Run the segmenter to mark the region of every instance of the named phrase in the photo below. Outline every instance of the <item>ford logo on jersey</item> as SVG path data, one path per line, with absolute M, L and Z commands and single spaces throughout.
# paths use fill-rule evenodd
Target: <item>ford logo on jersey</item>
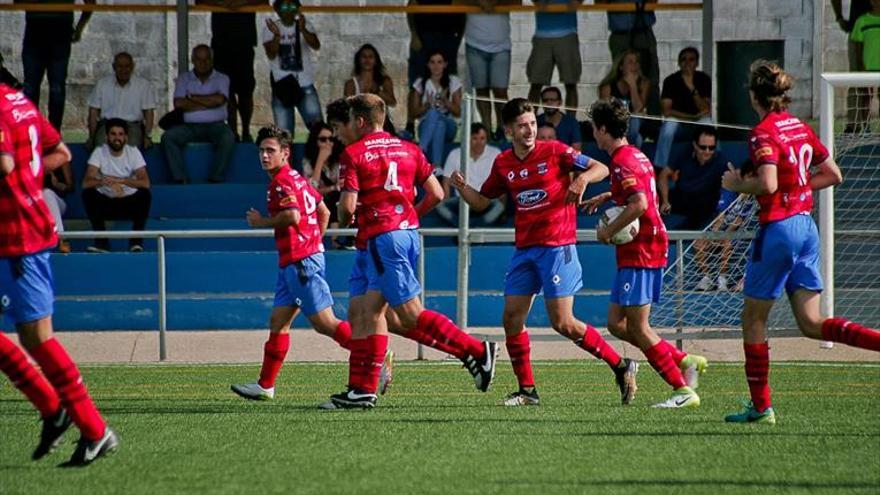
M 517 201 L 521 206 L 525 207 L 534 205 L 540 202 L 545 199 L 547 195 L 546 191 L 539 189 L 532 189 L 521 192 L 517 196 Z

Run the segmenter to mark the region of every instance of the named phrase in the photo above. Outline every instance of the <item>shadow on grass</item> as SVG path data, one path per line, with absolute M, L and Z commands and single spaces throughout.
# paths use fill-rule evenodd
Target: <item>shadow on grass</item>
M 842 490 L 865 489 L 870 490 L 877 489 L 877 483 L 835 482 L 792 481 L 788 480 L 772 481 L 754 481 L 732 480 L 655 480 L 635 479 L 607 481 L 597 480 L 572 481 L 524 479 L 514 480 L 507 478 L 493 481 L 494 483 L 506 486 L 565 487 L 633 487 L 647 490 L 653 487 L 686 487 L 712 489 L 724 487 L 754 488 L 758 489 L 813 490 L 833 489 Z

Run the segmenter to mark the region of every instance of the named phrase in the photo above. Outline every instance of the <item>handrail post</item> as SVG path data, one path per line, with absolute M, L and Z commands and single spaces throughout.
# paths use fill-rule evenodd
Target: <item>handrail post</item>
M 166 311 L 167 300 L 166 293 L 166 263 L 165 238 L 160 235 L 157 240 L 158 278 L 158 315 L 159 337 L 159 360 L 164 362 L 167 358 L 166 333 L 167 328 Z
M 459 218 L 457 287 L 456 296 L 456 308 L 457 324 L 463 331 L 467 331 L 468 323 L 468 295 L 470 254 L 469 249 L 470 243 L 469 234 L 469 206 L 463 198 L 459 200 Z M 470 128 L 473 121 L 474 97 L 475 93 L 473 89 L 465 97 L 465 104 L 462 109 L 461 140 L 461 151 L 460 165 L 461 173 L 466 176 L 468 171 L 468 161 L 470 157 Z

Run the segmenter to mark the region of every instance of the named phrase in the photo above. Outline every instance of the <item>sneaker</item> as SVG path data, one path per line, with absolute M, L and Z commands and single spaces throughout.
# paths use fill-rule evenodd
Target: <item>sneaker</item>
M 64 433 L 69 427 L 71 423 L 71 419 L 64 408 L 60 408 L 56 414 L 50 417 L 42 419 L 43 424 L 39 443 L 32 455 L 32 460 L 38 460 L 50 453 L 58 446 Z
M 726 276 L 722 275 L 717 278 L 717 286 L 719 291 L 727 291 L 728 289 L 728 281 Z
M 483 359 L 478 359 L 469 355 L 463 361 L 465 366 L 474 378 L 475 384 L 477 389 L 482 392 L 486 392 L 489 388 L 494 378 L 498 350 L 497 343 L 486 341 L 483 342 L 485 351 Z
M 274 399 L 275 390 L 274 387 L 264 388 L 257 383 L 249 383 L 247 384 L 234 384 L 230 387 L 233 392 L 246 399 L 253 400 L 257 400 L 261 401 Z
M 755 409 L 750 400 L 744 403 L 745 408 L 742 412 L 730 414 L 725 417 L 725 422 L 732 423 L 755 423 L 760 424 L 775 425 L 776 423 L 775 413 L 772 407 L 768 407 L 765 411 L 760 412 Z
M 85 466 L 113 451 L 118 448 L 119 442 L 117 435 L 110 427 L 106 427 L 104 435 L 98 440 L 94 441 L 88 440 L 83 437 L 80 438 L 73 454 L 69 461 L 62 465 L 66 467 Z
M 108 253 L 111 251 L 108 249 L 97 245 L 87 246 L 87 251 L 91 253 Z
M 675 390 L 670 398 L 665 401 L 653 405 L 654 408 L 689 408 L 698 407 L 700 404 L 700 397 L 689 387 L 685 386 Z
M 702 291 L 709 291 L 713 288 L 713 284 L 711 278 L 707 276 L 703 276 L 699 283 L 698 283 L 695 290 Z
M 503 401 L 503 406 L 535 406 L 540 405 L 540 400 L 537 392 L 534 388 L 530 391 L 521 388 L 521 389 L 516 392 L 509 394 Z
M 377 395 L 369 393 L 360 393 L 350 388 L 348 391 L 333 395 L 330 397 L 329 401 L 323 403 L 318 406 L 319 409 L 328 410 L 357 409 L 371 409 L 375 407 L 377 400 Z
M 143 250 L 144 250 L 142 246 L 138 244 L 135 244 L 130 246 L 129 251 L 134 253 L 135 252 L 143 252 Z
M 708 362 L 706 358 L 698 355 L 689 354 L 680 362 L 679 367 L 683 374 L 688 386 L 692 389 L 697 389 L 699 384 L 699 378 L 706 370 L 708 366 Z
M 638 388 L 636 382 L 636 377 L 639 366 L 637 362 L 628 358 L 623 358 L 621 365 L 614 369 L 616 383 L 620 391 L 622 404 L 627 405 L 631 404 L 634 398 L 635 393 Z
M 379 394 L 384 395 L 391 384 L 393 380 L 393 376 L 394 354 L 392 350 L 388 349 L 386 353 L 380 373 L 378 388 Z

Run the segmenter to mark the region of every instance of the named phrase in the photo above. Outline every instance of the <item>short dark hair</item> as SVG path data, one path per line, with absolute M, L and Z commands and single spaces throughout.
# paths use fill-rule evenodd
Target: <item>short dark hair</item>
M 698 64 L 700 59 L 700 54 L 697 48 L 692 46 L 683 48 L 679 53 L 677 61 L 681 61 L 682 57 L 689 52 L 694 54 L 696 58 Z
M 106 120 L 104 124 L 105 128 L 105 133 L 109 135 L 111 128 L 116 127 L 121 128 L 126 135 L 128 134 L 128 123 L 124 120 L 120 118 L 111 118 Z
M 333 122 L 338 122 L 346 125 L 350 120 L 350 106 L 346 98 L 340 98 L 329 103 L 326 108 L 327 120 L 328 123 Z
M 350 107 L 350 115 L 355 118 L 360 117 L 366 121 L 373 125 L 379 124 L 384 125 L 386 110 L 386 106 L 383 100 L 377 95 L 370 93 L 364 93 L 348 97 L 347 101 Z
M 484 132 L 488 135 L 489 134 L 489 130 L 488 129 L 483 123 L 479 122 L 474 122 L 471 124 L 470 131 L 470 135 L 472 136 L 480 132 L 480 131 Z
M 122 51 L 115 54 L 113 59 L 113 63 L 115 66 L 116 61 L 121 58 L 127 58 L 129 62 L 134 63 L 134 60 L 131 54 L 125 51 Z
M 562 99 L 562 93 L 560 89 L 558 87 L 554 86 L 549 86 L 545 88 L 541 91 L 540 95 L 543 99 L 544 94 L 551 91 L 555 92 L 560 100 Z
M 261 128 L 258 132 L 256 140 L 256 145 L 258 146 L 266 139 L 273 139 L 277 140 L 281 148 L 291 148 L 291 134 L 286 130 L 275 125 L 271 125 Z
M 503 106 L 501 114 L 502 116 L 502 122 L 506 125 L 515 122 L 518 117 L 529 112 L 534 113 L 534 106 L 529 101 L 524 98 L 515 98 L 510 100 Z
M 693 141 L 694 143 L 698 143 L 700 137 L 704 135 L 714 137 L 717 143 L 718 138 L 717 131 L 714 126 L 701 126 L 696 129 L 696 132 L 694 132 Z
M 627 133 L 630 115 L 627 105 L 617 98 L 611 97 L 611 98 L 598 100 L 591 105 L 589 112 L 589 116 L 593 123 L 595 129 L 605 128 L 606 132 L 616 139 L 623 138 Z

